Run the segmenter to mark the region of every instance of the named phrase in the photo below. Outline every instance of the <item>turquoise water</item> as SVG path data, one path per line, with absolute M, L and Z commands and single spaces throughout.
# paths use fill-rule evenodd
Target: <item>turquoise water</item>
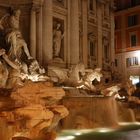
M 117 129 L 109 128 L 101 128 L 93 129 L 77 130 L 64 130 L 60 132 L 58 138 L 57 136 L 56 140 L 140 140 L 140 124 L 128 124 L 126 125 L 122 125 L 118 128 Z

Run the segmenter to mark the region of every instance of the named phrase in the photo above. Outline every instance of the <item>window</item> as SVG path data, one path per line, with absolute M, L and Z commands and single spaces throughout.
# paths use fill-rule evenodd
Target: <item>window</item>
M 117 67 L 118 66 L 118 62 L 116 58 L 115 60 L 115 66 Z
M 88 51 L 88 66 L 92 68 L 94 68 L 97 64 L 97 57 L 96 59 L 97 53 L 97 49 L 96 42 L 97 44 L 96 39 L 96 37 L 95 39 L 93 35 L 90 35 L 89 37 L 88 44 L 88 48 L 89 46 Z
M 93 11 L 93 0 L 89 0 L 89 10 Z
M 103 40 L 103 51 L 104 55 L 103 53 L 104 59 L 106 61 L 108 61 L 109 57 L 109 52 L 110 54 L 109 49 L 109 41 L 107 37 L 104 37 Z
M 128 16 L 128 27 L 137 25 L 137 21 L 138 17 L 137 19 L 138 16 L 136 15 L 132 15 L 134 16 Z
M 90 41 L 90 56 L 95 56 L 96 54 L 95 46 L 93 41 Z
M 120 18 L 119 16 L 115 18 L 115 29 L 120 29 L 121 27 L 121 21 L 120 20 L 121 16 Z
M 109 50 L 108 46 L 104 46 L 104 55 L 105 59 L 108 59 L 108 55 L 109 51 L 108 48 Z
M 130 43 L 131 47 L 137 46 L 137 38 L 136 34 L 132 34 L 131 36 L 130 34 Z
M 126 59 L 126 63 L 127 67 L 133 66 L 137 66 L 139 64 L 138 61 L 138 57 L 131 57 L 133 58 L 128 58 Z
M 118 23 L 116 18 L 115 21 L 115 29 L 118 29 Z
M 96 0 L 85 0 L 88 1 L 88 10 L 89 14 L 94 15 L 96 15 Z
M 140 0 L 131 0 L 130 3 L 131 7 L 136 6 L 140 4 Z

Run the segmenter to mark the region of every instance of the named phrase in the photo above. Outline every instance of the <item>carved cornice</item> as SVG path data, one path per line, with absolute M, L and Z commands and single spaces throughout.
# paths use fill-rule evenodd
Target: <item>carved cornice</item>
M 45 0 L 32 0 L 32 2 L 33 4 L 42 5 L 44 1 Z
M 106 0 L 98 0 L 96 1 L 100 4 L 105 4 Z
M 108 0 L 97 0 L 97 2 L 99 5 L 103 5 L 112 3 L 112 1 Z
M 42 7 L 44 0 L 32 0 L 31 9 L 32 10 L 37 12 L 40 11 L 41 6 Z
M 32 3 L 31 10 L 36 11 L 38 11 L 40 9 L 41 5 L 36 4 Z

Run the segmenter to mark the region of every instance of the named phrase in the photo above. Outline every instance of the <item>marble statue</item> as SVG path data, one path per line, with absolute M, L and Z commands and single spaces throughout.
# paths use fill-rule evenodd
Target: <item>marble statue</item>
M 19 9 L 15 10 L 11 9 L 9 13 L 3 16 L 0 20 L 0 32 L 3 37 L 3 38 L 6 43 L 4 46 L 6 48 L 2 48 L 1 52 L 4 51 L 4 54 L 1 54 L 2 58 L 5 63 L 1 64 L 4 66 L 0 68 L 5 68 L 5 72 L 7 69 L 8 75 L 7 79 L 6 77 L 4 83 L 0 83 L 3 85 L 0 85 L 0 86 L 8 88 L 12 88 L 17 86 L 16 85 L 22 86 L 24 85 L 23 81 L 25 80 L 38 81 L 44 81 L 48 80 L 48 78 L 45 74 L 45 70 L 39 66 L 38 62 L 34 59 L 31 56 L 28 49 L 27 44 L 23 38 L 20 30 L 19 23 L 21 11 Z M 22 57 L 25 56 L 24 58 Z M 5 86 L 4 84 L 5 82 Z
M 83 79 L 83 82 L 80 84 L 81 85 L 76 88 L 81 88 L 86 89 L 92 91 L 96 92 L 94 91 L 96 91 L 96 87 L 91 83 L 96 79 L 99 83 L 101 81 L 101 77 L 103 76 L 101 72 L 101 69 L 99 68 L 97 68 L 93 70 L 91 69 L 89 69 L 85 70 L 87 74 L 85 76 Z
M 1 18 L 0 23 L 0 28 L 4 33 L 7 45 L 10 45 L 9 49 L 7 53 L 10 60 L 11 59 L 12 61 L 19 62 L 20 64 L 21 60 L 21 56 L 23 52 L 24 52 L 29 60 L 31 57 L 25 41 L 23 38 L 19 28 L 19 20 L 21 12 L 19 9 L 17 10 L 11 10 L 11 12 L 10 13 L 5 15 L 5 16 Z
M 111 86 L 107 88 L 101 90 L 101 94 L 105 96 L 115 96 L 119 94 L 118 92 L 120 89 L 120 84 L 116 84 L 118 85 Z
M 75 87 L 79 85 L 79 83 L 83 82 L 82 81 L 82 78 L 85 74 L 85 68 L 84 64 L 80 63 L 77 63 L 79 64 L 73 66 L 69 69 L 65 70 L 67 69 L 63 69 L 58 67 L 53 67 L 53 66 L 48 68 L 49 73 L 51 73 L 50 76 L 50 77 L 54 78 L 52 77 L 56 77 L 58 80 L 56 81 L 60 84 L 63 84 L 69 86 L 73 86 Z
M 14 75 L 13 77 L 15 76 L 14 73 L 12 72 L 16 72 L 16 76 L 17 74 L 19 77 L 18 73 L 19 75 L 19 71 L 20 67 L 10 60 L 6 54 L 6 51 L 4 49 L 0 49 L 0 58 L 1 56 L 0 63 L 1 66 L 0 71 L 0 86 L 1 88 L 10 87 L 8 86 L 10 82 L 9 80 L 9 76 L 11 80 L 11 75 Z M 18 84 L 20 83 L 18 80 Z M 13 70 L 10 70 L 11 69 Z
M 100 81 L 102 76 L 103 76 L 101 72 L 101 69 L 99 68 L 93 69 L 95 70 L 89 69 L 85 69 L 85 68 L 84 64 L 80 63 L 76 64 L 78 65 L 73 66 L 69 69 L 65 70 L 67 69 L 57 68 L 59 67 L 53 67 L 53 66 L 48 68 L 48 70 L 50 74 L 49 76 L 52 77 L 49 79 L 53 79 L 53 77 L 56 77 L 57 78 L 56 82 L 62 85 L 67 86 L 71 86 L 73 87 L 86 89 L 92 91 L 96 91 L 96 89 L 94 85 L 91 83 L 96 79 L 99 83 Z
M 30 59 L 28 65 L 27 63 L 28 69 L 27 67 L 28 71 L 27 69 L 28 76 L 27 74 L 27 79 L 30 79 L 32 81 L 46 81 L 51 79 L 46 75 L 46 72 L 44 68 L 39 65 L 38 61 L 34 59 Z M 25 68 L 26 70 L 26 66 L 25 64 Z
M 12 134 L 7 132 L 9 136 L 8 140 L 17 139 L 20 137 L 32 139 L 38 138 L 44 129 L 49 133 L 52 134 L 51 132 L 56 128 L 60 120 L 67 116 L 69 112 L 63 105 L 57 104 L 59 100 L 61 100 L 65 93 L 63 89 L 58 87 L 53 87 L 52 82 L 47 81 L 51 79 L 46 75 L 45 69 L 41 67 L 36 59 L 32 58 L 27 47 L 27 44 L 23 38 L 19 28 L 20 10 L 13 10 L 4 16 L 0 20 L 0 37 L 6 42 L 2 47 L 0 44 L 0 88 L 0 92 L 1 96 L 7 97 L 2 101 L 0 101 L 0 121 L 2 118 L 8 126 L 8 122 L 12 122 L 12 126 L 10 126 L 13 130 Z M 22 56 L 23 52 L 25 55 L 24 59 Z M 7 109 L 10 108 L 10 111 Z
M 53 56 L 55 57 L 59 57 L 60 53 L 60 48 L 61 50 L 62 44 L 61 44 L 63 37 L 64 39 L 64 32 L 63 34 L 61 30 L 60 27 L 61 29 L 61 24 L 59 23 L 57 23 L 56 27 L 53 32 Z

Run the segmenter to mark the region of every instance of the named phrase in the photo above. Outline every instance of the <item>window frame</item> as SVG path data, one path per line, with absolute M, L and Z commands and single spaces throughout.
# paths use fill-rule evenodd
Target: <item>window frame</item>
M 138 39 L 137 32 L 131 32 L 130 31 L 129 36 L 130 47 L 136 47 L 138 43 Z M 136 43 L 132 42 L 132 38 L 133 36 L 137 37 L 135 38 L 135 42 Z
M 139 59 L 136 55 L 135 57 L 130 57 L 126 58 L 126 67 L 130 68 L 129 67 L 139 66 Z
M 132 14 L 134 15 L 129 15 L 127 18 L 127 23 L 128 27 L 130 27 L 138 25 L 138 14 Z

